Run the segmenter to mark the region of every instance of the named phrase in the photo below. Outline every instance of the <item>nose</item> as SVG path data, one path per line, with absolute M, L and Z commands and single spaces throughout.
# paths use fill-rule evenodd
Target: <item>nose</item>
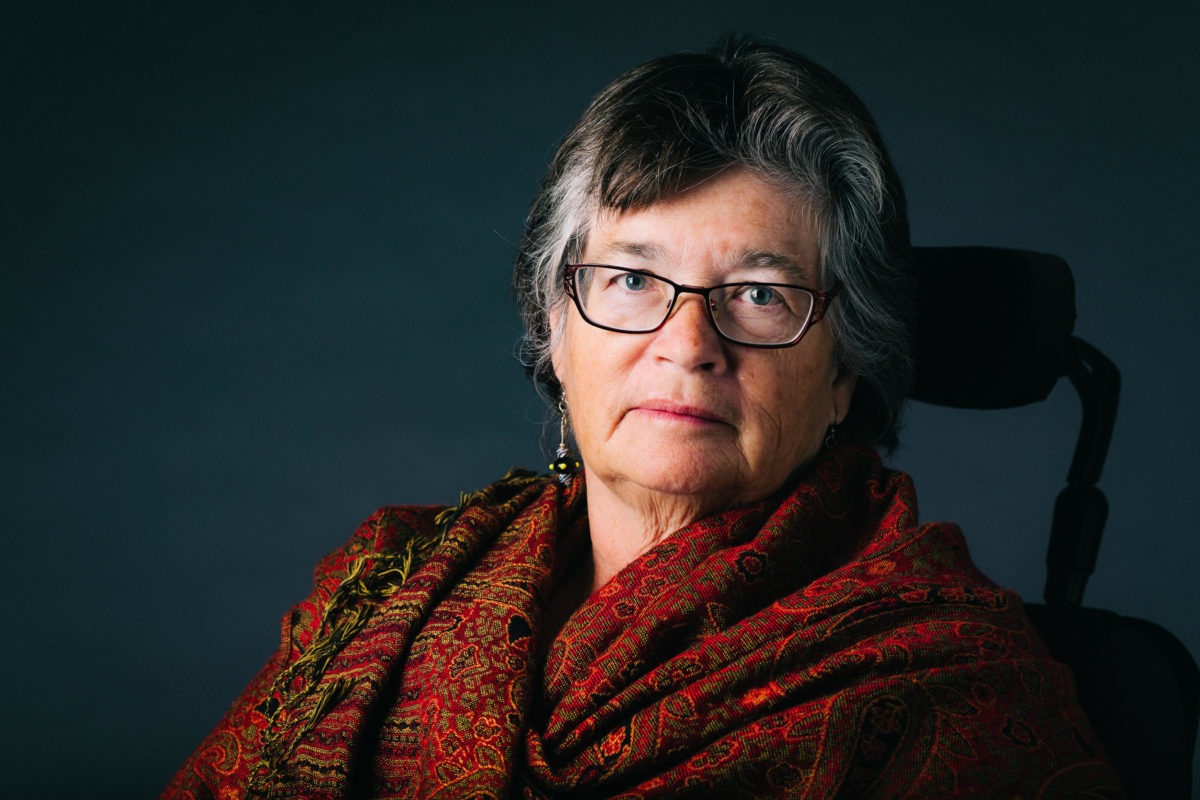
M 687 370 L 700 370 L 710 372 L 723 372 L 728 366 L 728 355 L 725 344 L 714 328 L 708 310 L 705 306 L 706 300 L 701 294 L 681 294 L 664 325 L 655 333 L 651 351 L 656 358 L 673 363 Z

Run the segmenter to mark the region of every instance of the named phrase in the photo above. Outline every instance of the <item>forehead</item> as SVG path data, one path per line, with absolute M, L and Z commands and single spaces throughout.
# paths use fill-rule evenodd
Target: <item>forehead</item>
M 816 277 L 820 252 L 809 207 L 758 175 L 744 169 L 730 169 L 691 188 L 647 207 L 623 212 L 603 211 L 595 218 L 584 252 L 584 261 L 636 261 L 638 266 L 657 268 L 686 266 L 689 270 L 720 271 L 736 268 L 778 267 Z

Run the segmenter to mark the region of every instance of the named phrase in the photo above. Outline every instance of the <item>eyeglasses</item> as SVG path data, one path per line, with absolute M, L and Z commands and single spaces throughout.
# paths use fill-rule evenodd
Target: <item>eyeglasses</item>
M 682 293 L 703 295 L 711 324 L 721 337 L 731 342 L 752 347 L 781 348 L 797 344 L 811 325 L 819 321 L 841 288 L 839 283 L 826 293 L 794 285 L 751 282 L 733 283 L 707 287 L 681 285 L 647 271 L 606 265 L 575 264 L 565 267 L 564 286 L 586 322 L 606 330 L 628 333 L 650 333 L 663 327 Z

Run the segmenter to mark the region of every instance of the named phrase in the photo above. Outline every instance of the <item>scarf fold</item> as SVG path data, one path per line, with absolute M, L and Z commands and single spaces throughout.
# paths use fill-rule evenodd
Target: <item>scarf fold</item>
M 547 644 L 545 609 L 568 554 L 582 550 L 564 532 L 586 535 L 581 479 L 569 487 L 519 472 L 450 508 L 384 508 L 362 524 L 349 544 L 320 563 L 313 594 L 285 617 L 282 647 L 163 793 L 165 798 L 270 796 L 279 798 L 870 797 L 921 796 L 1116 797 L 1120 788 L 1075 698 L 1072 678 L 1031 631 L 1017 597 L 993 585 L 974 568 L 956 526 L 916 524 L 915 497 L 908 476 L 884 469 L 875 454 L 844 447 L 822 455 L 786 493 L 693 523 L 659 542 L 581 605 Z

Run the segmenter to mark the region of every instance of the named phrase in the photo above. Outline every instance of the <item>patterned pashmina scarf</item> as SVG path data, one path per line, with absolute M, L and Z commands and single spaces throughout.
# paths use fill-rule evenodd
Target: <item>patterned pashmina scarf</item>
M 581 605 L 552 639 L 545 633 L 547 599 L 574 559 L 589 557 L 582 487 L 516 472 L 452 508 L 386 507 L 364 522 L 348 544 L 318 565 L 314 593 L 284 618 L 282 647 L 165 790 L 163 798 L 319 798 L 984 797 L 1116 797 L 1121 790 L 1075 700 L 1071 677 L 1032 633 L 1016 596 L 996 587 L 974 568 L 954 525 L 919 525 L 909 477 L 884 469 L 874 453 L 841 447 L 818 458 L 796 483 L 772 498 L 695 522 L 657 544 Z

